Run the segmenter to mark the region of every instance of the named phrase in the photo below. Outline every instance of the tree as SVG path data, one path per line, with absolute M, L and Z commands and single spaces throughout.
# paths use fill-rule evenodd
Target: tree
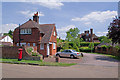
M 94 43 L 90 43 L 88 47 L 93 49 L 94 47 Z
M 74 42 L 73 44 L 73 49 L 79 52 L 79 48 L 78 47 Z
M 69 49 L 69 45 L 68 42 L 66 42 L 63 47 L 63 50 L 68 49 Z
M 11 37 L 12 38 L 13 38 L 13 34 L 12 36 L 13 32 L 12 30 L 8 30 L 10 31 L 8 33 L 4 33 L 4 35 L 7 35 Z
M 107 43 L 111 43 L 111 39 L 107 38 L 109 37 L 105 37 L 101 39 L 101 42 Z
M 97 38 L 100 40 L 98 41 L 100 41 L 107 36 L 101 36 Z
M 115 43 L 119 43 L 120 45 L 120 19 L 117 19 L 117 18 L 113 20 L 111 24 L 110 22 L 110 26 L 108 28 L 108 35 L 110 39 L 111 37 L 113 45 Z
M 70 29 L 66 32 L 67 34 L 67 39 L 69 37 L 75 38 L 79 35 L 77 34 L 81 31 L 77 28 L 74 28 L 73 30 L 72 28 Z M 70 35 L 71 35 L 72 36 L 70 36 Z
M 66 40 L 71 41 L 73 38 L 69 32 L 65 32 L 67 33 Z
M 8 34 L 11 35 L 13 34 L 13 31 L 11 30 L 9 30 Z

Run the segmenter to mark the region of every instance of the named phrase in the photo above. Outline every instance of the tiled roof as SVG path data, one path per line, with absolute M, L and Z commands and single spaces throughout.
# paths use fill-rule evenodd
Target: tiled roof
M 112 46 L 112 44 L 113 43 L 105 43 L 103 42 L 98 45 L 97 46 L 97 47 L 101 47 L 103 45 L 110 46 L 108 45 Z M 119 44 L 114 44 L 113 46 L 117 46 Z M 119 45 L 120 47 L 120 44 Z
M 32 20 L 30 20 L 25 23 L 19 26 L 21 27 L 19 28 L 23 28 L 21 29 L 26 28 L 38 28 L 40 31 L 40 33 L 45 33 L 41 30 L 42 29 L 38 27 L 41 26 L 36 22 Z M 18 27 L 17 26 L 17 28 L 18 28 Z
M 3 35 L 5 36 L 0 37 L 0 41 L 1 40 L 7 36 L 8 35 Z
M 53 29 L 55 25 L 56 24 L 41 24 L 40 27 L 44 32 L 45 34 L 42 38 L 41 43 L 48 43 L 50 39 Z
M 53 29 L 55 25 L 56 24 L 39 24 L 36 22 L 32 20 L 30 20 L 20 26 L 20 28 L 38 28 L 40 31 L 40 33 L 44 33 L 45 34 L 42 38 L 40 42 L 41 43 L 48 43 L 50 39 Z M 18 27 L 17 26 L 17 28 L 18 28 Z

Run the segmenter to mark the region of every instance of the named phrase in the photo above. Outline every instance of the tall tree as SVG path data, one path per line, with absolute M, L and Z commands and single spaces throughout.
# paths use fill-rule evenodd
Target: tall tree
M 11 30 L 9 30 L 8 34 L 12 35 L 13 33 L 13 31 Z
M 72 29 L 68 29 L 70 30 L 65 33 L 69 34 L 68 33 L 74 38 L 75 38 L 79 35 L 77 34 L 81 31 L 77 28 L 73 28 L 75 29 L 70 28 Z
M 110 39 L 111 37 L 113 44 L 115 43 L 119 43 L 120 45 L 120 19 L 116 19 L 118 18 L 114 19 L 112 23 L 110 23 L 110 25 L 108 29 L 108 35 Z
M 110 40 L 107 36 L 103 36 L 99 37 L 100 42 L 109 43 L 111 42 L 111 38 Z

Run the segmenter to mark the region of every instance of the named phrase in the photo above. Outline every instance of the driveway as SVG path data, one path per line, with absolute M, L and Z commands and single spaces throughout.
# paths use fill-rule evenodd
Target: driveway
M 68 67 L 63 67 L 47 66 L 35 66 L 29 65 L 13 64 L 3 64 L 2 71 L 4 79 L 5 78 L 118 78 L 118 61 L 114 59 L 101 55 L 92 54 L 84 53 L 84 57 L 82 59 L 78 59 L 79 61 L 80 62 L 76 65 Z M 67 61 L 69 61 L 72 59 L 61 58 Z M 77 60 L 76 58 L 75 60 Z
M 100 66 L 113 67 L 118 67 L 118 63 L 119 61 L 115 59 L 111 58 L 107 56 L 97 54 L 85 53 L 84 54 L 84 58 L 81 59 L 83 60 L 79 63 L 77 64 L 80 65 L 87 65 Z

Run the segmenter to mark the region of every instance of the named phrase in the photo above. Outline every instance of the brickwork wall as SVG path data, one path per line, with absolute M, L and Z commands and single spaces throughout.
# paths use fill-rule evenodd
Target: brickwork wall
M 56 27 L 53 28 L 55 29 L 53 29 L 50 41 L 50 42 L 54 43 L 53 42 L 56 44 L 56 49 L 53 49 L 53 44 L 50 44 L 50 55 L 55 55 L 55 54 L 57 50 L 57 34 Z M 54 30 L 56 33 L 55 37 L 54 35 Z
M 40 49 L 40 45 L 38 45 L 38 49 L 37 49 L 39 53 L 43 55 L 43 56 L 47 56 L 47 45 L 48 44 L 44 43 L 44 49 L 42 50 Z
M 41 38 L 41 34 L 39 34 L 40 32 L 37 28 L 33 28 L 32 30 L 32 34 L 21 34 L 21 39 L 24 39 L 20 42 L 23 43 L 21 42 L 32 43 L 38 43 L 38 42 Z M 18 44 L 19 39 L 19 29 L 18 28 L 14 30 L 16 31 L 13 32 L 13 41 L 15 47 L 17 42 Z
M 95 52 L 100 53 L 106 54 L 110 54 L 115 56 L 119 56 L 119 53 L 117 49 L 112 47 L 108 48 L 107 47 L 105 52 L 102 47 L 96 47 L 95 50 Z M 99 48 L 101 49 L 98 49 Z
M 9 46 L 3 46 L 5 47 L 0 47 L 0 50 L 3 52 L 0 52 L 0 55 L 2 55 L 2 58 L 17 59 L 18 59 L 18 54 L 19 50 L 17 49 L 22 48 L 23 49 L 22 53 L 24 54 L 22 55 L 23 59 L 33 60 L 31 59 L 36 58 L 32 56 L 27 53 L 25 48 L 23 47 Z

